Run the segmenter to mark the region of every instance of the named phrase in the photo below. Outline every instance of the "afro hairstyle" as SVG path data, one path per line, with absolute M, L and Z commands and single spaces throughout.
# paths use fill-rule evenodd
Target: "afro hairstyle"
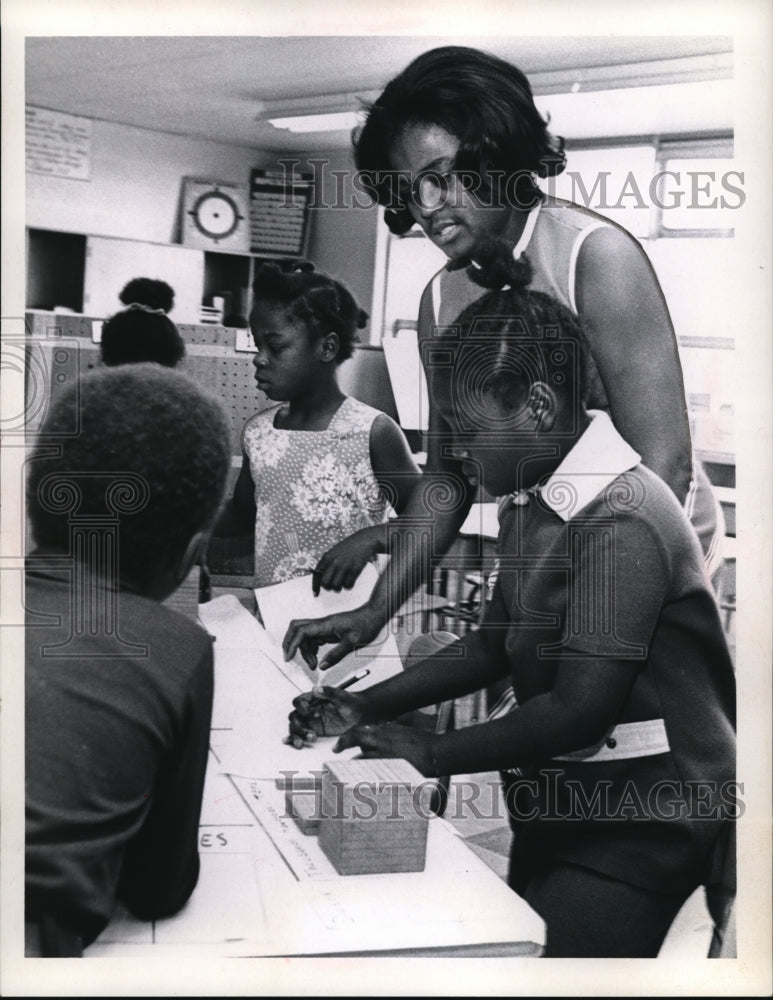
M 162 280 L 145 277 L 138 277 L 130 280 L 124 287 L 119 295 L 120 301 L 127 307 L 133 304 L 144 305 L 152 309 L 161 309 L 166 313 L 170 312 L 174 305 L 175 294 L 173 288 L 167 283 Z
M 114 366 L 134 363 L 153 362 L 171 368 L 176 366 L 185 355 L 185 343 L 176 325 L 164 312 L 136 304 L 113 315 L 103 325 L 100 350 L 103 363 L 108 366 Z
M 194 534 L 210 527 L 222 502 L 232 453 L 228 422 L 220 404 L 182 374 L 150 363 L 89 371 L 54 402 L 41 429 L 28 465 L 27 506 L 34 542 L 40 547 L 70 552 L 71 520 L 85 517 L 117 519 L 119 576 L 144 590 L 151 585 L 156 572 L 171 559 L 181 558 Z

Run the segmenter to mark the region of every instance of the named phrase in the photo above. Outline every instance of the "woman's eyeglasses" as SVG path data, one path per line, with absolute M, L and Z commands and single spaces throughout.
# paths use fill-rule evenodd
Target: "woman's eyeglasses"
M 419 210 L 431 210 L 441 208 L 447 201 L 451 185 L 455 176 L 454 170 L 442 172 L 435 170 L 426 170 L 417 175 L 410 187 L 410 199 Z

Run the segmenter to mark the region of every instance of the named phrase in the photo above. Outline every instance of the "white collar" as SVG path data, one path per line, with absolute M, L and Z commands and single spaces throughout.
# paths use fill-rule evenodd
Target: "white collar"
M 567 521 L 586 506 L 620 475 L 640 463 L 640 455 L 620 436 L 606 411 L 589 410 L 590 423 L 579 439 L 544 484 L 503 498 L 519 506 L 528 502 L 528 494 L 539 492 L 544 503 L 554 511 L 562 520 Z

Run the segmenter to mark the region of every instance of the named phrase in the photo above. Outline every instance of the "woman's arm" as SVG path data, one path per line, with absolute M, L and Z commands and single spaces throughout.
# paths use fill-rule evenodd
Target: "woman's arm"
M 317 667 L 316 651 L 323 644 L 335 644 L 321 665 L 322 670 L 331 667 L 351 651 L 373 640 L 381 629 L 428 577 L 432 560 L 443 555 L 454 540 L 473 502 L 475 491 L 460 471 L 459 463 L 450 456 L 451 429 L 439 412 L 435 401 L 430 397 L 429 428 L 427 438 L 427 465 L 401 515 L 388 524 L 387 550 L 390 560 L 386 570 L 380 577 L 367 604 L 353 611 L 317 619 L 291 621 L 283 645 L 286 659 L 291 659 L 298 650 L 312 667 Z M 432 320 L 430 293 L 425 289 L 419 321 L 419 340 L 430 336 Z
M 625 231 L 610 226 L 599 229 L 590 234 L 581 247 L 577 262 L 576 295 L 577 308 L 607 395 L 612 419 L 619 432 L 642 455 L 642 461 L 668 484 L 682 504 L 686 496 L 692 475 L 691 443 L 681 367 L 675 336 L 664 297 L 651 265 L 639 244 Z
M 409 760 L 426 777 L 501 769 L 538 762 L 592 745 L 600 741 L 615 723 L 634 682 L 640 663 L 600 659 L 578 665 L 576 659 L 559 668 L 556 684 L 552 690 L 529 700 L 501 719 L 440 735 L 422 732 L 396 724 L 370 725 L 367 720 L 346 731 L 337 741 L 336 751 L 359 745 L 364 757 L 395 757 Z
M 357 609 L 320 618 L 291 621 L 283 642 L 285 660 L 292 659 L 298 649 L 311 668 L 317 668 L 316 653 L 321 645 L 334 644 L 319 667 L 324 670 L 332 667 L 350 652 L 372 641 L 381 630 L 428 577 L 433 559 L 442 556 L 456 536 L 470 508 L 475 492 L 460 474 L 454 462 L 452 471 L 437 471 L 428 467 L 416 486 L 403 514 L 386 525 L 387 538 L 386 547 L 391 560 L 377 582 L 368 602 Z

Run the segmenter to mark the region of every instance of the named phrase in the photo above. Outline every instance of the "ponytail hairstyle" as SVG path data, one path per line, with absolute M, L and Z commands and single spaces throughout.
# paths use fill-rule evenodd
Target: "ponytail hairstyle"
M 291 315 L 306 322 L 312 336 L 321 337 L 330 332 L 337 333 L 339 345 L 336 361 L 340 363 L 352 356 L 355 345 L 359 340 L 358 330 L 365 328 L 369 317 L 357 304 L 352 294 L 342 282 L 315 270 L 312 262 L 304 260 L 265 263 L 257 270 L 253 283 L 253 306 L 258 303 L 275 304 L 286 308 Z
M 124 287 L 119 295 L 120 301 L 127 307 L 133 304 L 143 305 L 153 309 L 159 309 L 168 314 L 173 309 L 175 294 L 173 288 L 167 283 L 161 280 L 144 277 L 138 277 L 130 280 Z
M 391 231 L 401 236 L 415 224 L 407 205 L 400 202 L 390 161 L 391 148 L 407 127 L 414 125 L 439 125 L 460 142 L 454 169 L 460 173 L 462 182 L 469 186 L 473 179 L 484 188 L 488 172 L 497 172 L 508 193 L 514 182 L 517 204 L 528 209 L 543 197 L 533 178 L 555 176 L 565 168 L 564 139 L 552 135 L 534 103 L 531 87 L 522 70 L 495 56 L 469 47 L 445 46 L 423 53 L 387 85 L 380 97 L 367 110 L 366 122 L 352 133 L 356 167 L 365 174 L 364 185 L 385 209 L 385 220 Z
M 454 404 L 460 416 L 477 409 L 476 398 L 488 391 L 507 409 L 516 410 L 527 403 L 533 383 L 541 380 L 551 387 L 560 401 L 578 414 L 585 401 L 586 369 L 589 359 L 584 332 L 577 316 L 552 296 L 529 288 L 533 270 L 527 257 L 513 258 L 511 249 L 502 240 L 493 240 L 488 247 L 488 258 L 481 268 L 471 268 L 477 275 L 478 283 L 490 290 L 460 313 L 454 324 L 460 346 L 454 365 Z
M 166 314 L 163 308 L 155 308 L 134 302 L 125 309 L 115 314 L 104 322 L 101 336 L 100 351 L 102 363 L 109 367 L 131 363 L 154 362 L 169 368 L 175 367 L 185 356 L 185 343 L 176 325 Z

